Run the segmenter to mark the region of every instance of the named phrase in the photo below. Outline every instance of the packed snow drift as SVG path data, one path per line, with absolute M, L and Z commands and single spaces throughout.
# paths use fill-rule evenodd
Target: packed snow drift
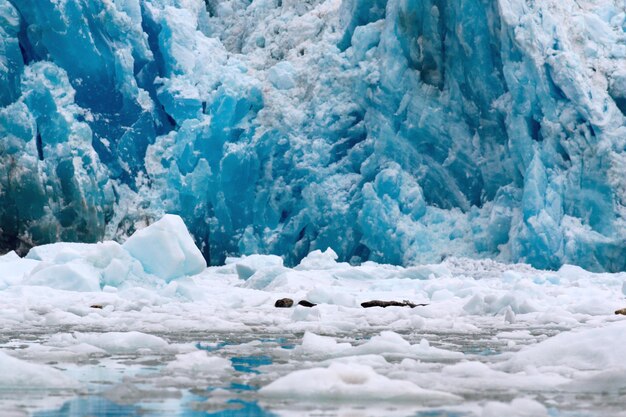
M 0 248 L 25 253 L 31 246 L 60 241 L 96 242 L 104 238 L 120 240 L 166 213 L 178 213 L 187 223 L 206 260 L 213 265 L 223 264 L 227 257 L 260 253 L 281 255 L 293 267 L 311 251 L 333 247 L 341 260 L 356 263 L 370 260 L 401 265 L 436 262 L 450 255 L 529 263 L 536 267 L 558 269 L 564 262 L 600 272 L 626 270 L 626 116 L 626 13 L 623 0 L 113 0 L 0 0 Z
M 612 314 L 626 305 L 626 273 L 592 273 L 575 266 L 565 266 L 556 271 L 539 271 L 526 264 L 506 265 L 492 261 L 448 258 L 443 263 L 404 267 L 366 262 L 357 267 L 340 261 L 333 249 L 312 252 L 293 268 L 285 267 L 280 257 L 260 255 L 227 259 L 225 266 L 207 268 L 181 218 L 171 214 L 132 235 L 123 246 L 111 241 L 94 244 L 59 243 L 32 248 L 24 259 L 13 253 L 0 257 L 0 408 L 9 416 L 213 416 L 317 416 L 322 415 L 467 417 L 532 416 L 626 416 L 626 365 L 622 359 L 626 339 L 626 316 Z M 408 300 L 419 306 L 362 308 L 361 303 L 370 300 Z M 286 297 L 318 304 L 313 307 L 274 308 L 275 301 Z

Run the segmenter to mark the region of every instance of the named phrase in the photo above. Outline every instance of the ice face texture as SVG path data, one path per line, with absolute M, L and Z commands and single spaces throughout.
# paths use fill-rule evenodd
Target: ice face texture
M 292 265 L 313 250 L 332 247 L 341 261 L 373 260 L 402 264 L 437 261 L 449 255 L 498 258 L 503 261 L 523 261 L 545 269 L 571 262 L 593 270 L 626 270 L 626 15 L 622 0 L 585 1 L 475 0 L 309 0 L 119 0 L 100 2 L 81 0 L 0 0 L 0 210 L 1 244 L 6 250 L 59 240 L 95 241 L 104 237 L 121 239 L 167 212 L 182 216 L 210 264 L 222 263 L 229 254 L 275 253 Z

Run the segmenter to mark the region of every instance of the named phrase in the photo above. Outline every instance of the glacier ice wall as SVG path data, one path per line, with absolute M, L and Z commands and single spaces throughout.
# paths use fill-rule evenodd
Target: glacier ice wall
M 371 260 L 402 264 L 437 261 L 447 256 L 494 257 L 504 261 L 523 261 L 545 269 L 571 262 L 593 270 L 626 270 L 626 12 L 623 0 L 209 0 L 0 0 L 0 247 L 13 250 L 58 240 L 96 241 L 104 237 L 121 239 L 167 212 L 182 215 L 210 264 L 221 263 L 228 254 L 276 253 L 292 264 L 314 249 L 334 248 L 342 260 Z

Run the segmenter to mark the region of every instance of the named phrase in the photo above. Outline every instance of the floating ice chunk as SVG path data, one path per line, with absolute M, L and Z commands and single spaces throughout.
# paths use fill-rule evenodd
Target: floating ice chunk
M 432 347 L 426 339 L 422 339 L 420 343 L 413 345 L 402 337 L 400 334 L 390 331 L 384 331 L 379 335 L 375 336 L 365 343 L 352 349 L 350 353 L 354 355 L 371 354 L 380 354 L 409 356 L 429 360 L 459 360 L 465 357 L 463 353 Z
M 252 276 L 248 279 L 244 285 L 247 288 L 269 290 L 276 286 L 280 286 L 281 282 L 287 280 L 285 273 L 289 270 L 283 267 L 276 266 L 268 269 L 260 269 Z M 243 272 L 244 276 L 248 272 L 244 268 Z M 239 274 L 239 269 L 237 269 L 237 270 Z
M 97 357 L 102 357 L 107 355 L 106 351 L 85 343 L 78 343 L 80 344 L 63 347 L 57 347 L 34 344 L 20 351 L 20 356 L 26 359 L 35 358 L 39 361 L 44 361 L 48 362 L 53 361 L 57 361 L 76 362 L 83 361 Z
M 50 388 L 57 389 L 69 389 L 78 388 L 78 383 L 60 371 L 50 366 L 30 363 L 13 357 L 0 350 L 0 383 L 0 389 L 17 389 L 22 390 Z
M 562 384 L 559 388 L 567 392 L 601 393 L 605 394 L 609 393 L 614 394 L 623 393 L 626 388 L 626 366 L 585 374 L 580 378 L 566 384 Z
M 31 285 L 44 286 L 57 289 L 70 291 L 93 292 L 100 291 L 100 272 L 92 266 L 82 261 L 79 260 L 60 265 L 42 263 L 32 270 L 31 274 L 24 278 L 23 283 L 27 285 Z
M 420 343 L 412 345 L 399 334 L 391 331 L 383 331 L 380 335 L 376 335 L 363 344 L 354 347 L 348 343 L 339 343 L 332 337 L 321 336 L 310 332 L 306 332 L 302 340 L 302 344 L 294 349 L 294 354 L 300 354 L 316 356 L 338 357 L 374 355 L 410 357 L 415 359 L 432 360 L 459 360 L 464 357 L 464 353 L 450 351 L 433 347 L 429 343 L 426 339 L 422 339 Z
M 217 374 L 221 374 L 232 370 L 231 362 L 229 360 L 215 356 L 209 356 L 207 352 L 202 350 L 177 355 L 175 360 L 169 363 L 166 368 L 168 372 L 190 374 L 196 376 L 209 376 Z
M 327 368 L 317 368 L 295 371 L 271 383 L 260 390 L 260 394 L 269 397 L 283 397 L 330 401 L 369 401 L 386 400 L 420 402 L 448 402 L 458 400 L 455 395 L 437 391 L 423 389 L 411 382 L 400 380 L 393 380 L 377 373 L 369 366 L 354 364 L 333 363 Z
M 294 349 L 294 353 L 299 354 L 312 355 L 335 356 L 352 348 L 351 343 L 338 343 L 334 338 L 315 334 L 307 331 L 304 335 L 302 340 L 302 344 L 298 346 Z
M 239 259 L 231 258 L 227 258 L 227 263 L 235 263 L 237 273 L 240 279 L 246 280 L 254 275 L 257 271 L 283 267 L 283 260 L 281 257 L 274 255 L 251 255 Z
M 352 353 L 355 354 L 388 354 L 392 353 L 405 354 L 410 352 L 412 345 L 399 334 L 391 331 L 383 331 L 381 334 L 373 337 L 365 343 L 355 348 Z
M 543 405 L 532 399 L 520 398 L 514 400 L 509 404 L 494 402 L 488 403 L 483 410 L 481 417 L 500 417 L 504 416 L 519 417 L 548 417 L 548 410 Z
M 159 337 L 135 331 L 129 332 L 84 333 L 75 333 L 74 335 L 64 334 L 56 335 L 50 339 L 50 344 L 62 347 L 71 346 L 77 344 L 87 344 L 103 350 L 110 354 L 133 353 L 143 349 L 147 349 L 156 352 L 161 352 L 168 349 L 169 345 L 165 340 Z
M 122 246 L 134 257 L 140 261 L 146 271 L 168 281 L 187 275 L 192 275 L 202 272 L 206 267 L 206 262 L 189 233 L 182 219 L 176 215 L 167 214 L 158 221 L 134 234 Z
M 476 294 L 463 306 L 463 310 L 469 314 L 477 315 L 490 314 L 505 314 L 509 319 L 514 318 L 514 314 L 524 314 L 535 310 L 524 298 L 524 295 L 512 292 L 501 296 L 497 296 L 492 294 Z M 510 315 L 512 312 L 513 316 Z
M 101 286 L 118 286 L 132 277 L 145 282 L 145 273 L 142 266 L 137 259 L 133 258 L 119 243 L 111 241 L 107 241 L 94 244 L 74 243 L 61 242 L 32 248 L 26 257 L 29 260 L 44 261 L 46 265 L 53 264 L 61 265 L 72 264 L 79 264 L 91 271 L 92 275 L 97 275 Z
M 511 324 L 515 323 L 516 319 L 516 315 L 515 314 L 510 306 L 507 306 L 505 310 L 505 312 L 504 319 L 505 323 Z
M 337 263 L 338 256 L 334 250 L 328 247 L 323 253 L 321 250 L 315 250 L 309 253 L 300 263 L 295 269 L 300 270 L 323 270 L 336 268 L 338 264 Z
M 626 344 L 626 321 L 619 321 L 600 328 L 589 329 L 578 331 L 564 332 L 519 352 L 504 365 L 509 369 L 515 370 L 522 370 L 529 365 L 536 366 L 564 366 L 580 370 L 601 370 L 613 367 L 622 367 L 624 363 L 623 354 L 623 349 Z

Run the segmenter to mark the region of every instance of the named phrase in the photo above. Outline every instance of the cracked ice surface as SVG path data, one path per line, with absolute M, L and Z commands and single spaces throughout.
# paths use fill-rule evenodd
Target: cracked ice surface
M 566 262 L 597 271 L 626 270 L 625 184 L 626 96 L 626 13 L 623 0 L 452 0 L 126 0 L 104 1 L 0 0 L 0 228 L 0 248 L 25 252 L 32 246 L 58 241 L 95 242 L 105 237 L 121 240 L 167 212 L 183 216 L 210 265 L 222 264 L 227 256 L 266 253 L 281 254 L 292 267 L 313 250 L 333 247 L 342 261 L 371 261 L 404 265 L 438 262 L 448 255 L 528 263 L 536 267 L 557 269 Z
M 571 265 L 552 272 L 536 270 L 527 265 L 449 258 L 439 264 L 426 264 L 407 268 L 370 262 L 355 267 L 338 261 L 332 249 L 310 253 L 296 268 L 285 267 L 280 258 L 269 256 L 229 258 L 225 266 L 202 268 L 184 274 L 183 269 L 201 258 L 182 222 L 170 216 L 137 233 L 152 245 L 127 246 L 109 242 L 94 244 L 57 244 L 34 248 L 25 259 L 12 254 L 0 257 L 0 402 L 5 416 L 26 416 L 252 415 L 451 416 L 484 417 L 504 416 L 625 416 L 626 383 L 622 349 L 626 341 L 626 320 L 612 312 L 624 306 L 626 274 L 592 273 Z M 373 299 L 406 300 L 429 305 L 420 307 L 361 308 L 359 303 Z M 313 308 L 274 309 L 274 300 L 285 297 L 319 303 Z M 173 278 L 171 271 L 154 269 L 168 259 L 177 262 L 182 273 Z M 71 278 L 73 283 L 96 283 L 72 289 L 60 284 Z M 159 241 L 170 253 L 156 251 Z

